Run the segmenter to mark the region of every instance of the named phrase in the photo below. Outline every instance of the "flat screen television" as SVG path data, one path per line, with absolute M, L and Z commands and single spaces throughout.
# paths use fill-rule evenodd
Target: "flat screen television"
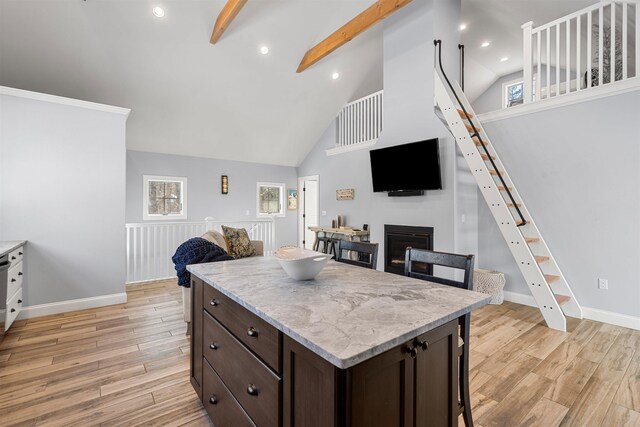
M 379 149 L 370 151 L 370 156 L 373 186 L 373 192 L 392 192 L 399 196 L 406 191 L 406 195 L 423 194 L 422 190 L 442 189 L 439 150 L 439 142 L 437 138 L 426 140 Z

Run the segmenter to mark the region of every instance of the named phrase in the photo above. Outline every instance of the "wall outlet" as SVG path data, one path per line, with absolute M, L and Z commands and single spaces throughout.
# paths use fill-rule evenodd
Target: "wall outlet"
M 321 214 L 322 216 L 326 216 L 327 214 L 327 212 L 326 211 L 322 211 Z
M 598 279 L 598 288 L 602 290 L 608 290 L 608 279 Z

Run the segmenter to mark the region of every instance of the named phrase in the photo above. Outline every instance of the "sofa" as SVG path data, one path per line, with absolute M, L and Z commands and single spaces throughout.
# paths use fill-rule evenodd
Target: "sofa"
M 183 307 L 184 321 L 189 323 L 191 318 L 191 288 L 182 287 L 182 295 Z M 213 230 L 209 230 L 204 234 L 201 237 L 219 246 L 228 252 L 228 248 L 225 239 L 221 233 Z M 264 245 L 262 241 L 252 240 L 250 245 L 254 248 L 255 254 L 254 256 L 264 256 Z

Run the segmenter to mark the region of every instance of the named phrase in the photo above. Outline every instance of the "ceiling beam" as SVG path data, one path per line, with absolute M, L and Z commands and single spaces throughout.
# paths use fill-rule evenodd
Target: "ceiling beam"
M 220 38 L 247 2 L 249 0 L 228 0 L 216 20 L 210 41 L 211 44 L 215 44 Z
M 322 41 L 307 51 L 299 65 L 296 73 L 300 73 L 325 57 L 369 28 L 412 1 L 413 0 L 379 0 Z

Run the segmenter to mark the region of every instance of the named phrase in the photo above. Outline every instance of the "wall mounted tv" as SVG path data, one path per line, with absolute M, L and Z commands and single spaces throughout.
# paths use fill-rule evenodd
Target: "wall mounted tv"
M 388 192 L 390 196 L 411 196 L 424 194 L 424 190 L 442 189 L 438 138 L 426 140 L 379 149 L 370 151 L 370 156 L 373 186 L 373 192 Z

